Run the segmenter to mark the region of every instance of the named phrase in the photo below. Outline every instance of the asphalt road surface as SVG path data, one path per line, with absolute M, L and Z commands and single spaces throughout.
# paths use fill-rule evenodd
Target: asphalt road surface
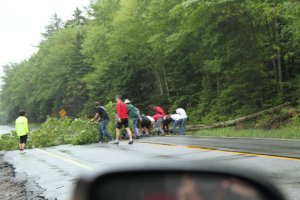
M 0 128 L 0 135 L 8 133 L 10 133 L 10 131 L 14 130 L 14 127 L 12 126 L 5 125 L 1 125 Z
M 4 152 L 4 159 L 13 165 L 17 174 L 24 173 L 38 185 L 43 190 L 42 194 L 46 199 L 69 200 L 73 189 L 74 183 L 78 177 L 84 172 L 103 169 L 111 166 L 118 165 L 123 166 L 129 164 L 137 164 L 147 166 L 154 162 L 167 163 L 174 165 L 180 162 L 189 165 L 200 165 L 209 161 L 216 165 L 220 164 L 254 170 L 266 175 L 269 178 L 282 190 L 289 200 L 300 200 L 300 161 L 299 157 L 300 141 L 270 140 L 231 139 L 219 138 L 198 138 L 177 136 L 179 137 L 151 137 L 138 140 L 132 145 L 128 145 L 126 141 L 121 141 L 120 145 L 104 144 L 96 144 L 77 146 L 68 145 L 39 149 L 31 149 L 22 154 L 17 151 Z

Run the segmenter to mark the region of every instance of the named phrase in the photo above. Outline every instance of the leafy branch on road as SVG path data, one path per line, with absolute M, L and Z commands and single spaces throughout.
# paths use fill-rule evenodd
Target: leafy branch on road
M 27 147 L 29 148 L 40 147 L 38 148 L 67 144 L 71 144 L 75 145 L 86 144 L 97 142 L 98 138 L 98 123 L 91 122 L 91 120 L 86 118 L 78 118 L 73 121 L 67 117 L 63 120 L 51 117 L 48 117 L 45 123 L 42 124 L 40 128 L 34 130 L 29 133 Z M 12 132 L 1 136 L 0 143 L 0 150 L 16 150 L 18 146 L 19 141 L 19 137 L 17 137 L 16 132 L 12 130 Z

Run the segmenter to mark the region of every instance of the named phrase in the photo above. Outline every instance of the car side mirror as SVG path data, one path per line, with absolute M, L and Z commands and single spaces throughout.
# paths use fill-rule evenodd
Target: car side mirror
M 269 181 L 259 179 L 260 176 L 251 176 L 240 173 L 208 169 L 201 169 L 197 170 L 191 169 L 157 169 L 136 169 L 111 171 L 102 173 L 96 176 L 82 177 L 78 182 L 73 196 L 73 200 L 284 200 L 283 196 Z

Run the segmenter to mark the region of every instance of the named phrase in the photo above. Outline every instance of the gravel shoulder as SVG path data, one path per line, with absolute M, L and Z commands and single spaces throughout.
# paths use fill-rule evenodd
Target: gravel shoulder
M 45 200 L 44 196 L 39 196 L 45 191 L 39 187 L 38 186 L 35 182 L 35 181 L 27 178 L 26 174 L 17 174 L 15 173 L 15 169 L 12 165 L 8 163 L 3 161 L 3 157 L 4 153 L 0 152 L 0 199 L 3 200 L 27 200 L 32 199 L 41 200 Z

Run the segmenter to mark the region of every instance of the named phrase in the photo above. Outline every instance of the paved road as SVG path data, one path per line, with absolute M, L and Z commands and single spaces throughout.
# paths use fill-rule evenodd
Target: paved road
M 37 184 L 45 190 L 42 195 L 49 199 L 68 200 L 73 189 L 73 185 L 79 175 L 87 171 L 103 169 L 115 165 L 133 164 L 136 163 L 147 166 L 154 162 L 168 163 L 176 165 L 178 162 L 190 165 L 197 165 L 211 161 L 217 165 L 218 163 L 230 166 L 236 166 L 247 169 L 255 170 L 263 173 L 275 182 L 283 191 L 287 195 L 289 200 L 300 200 L 300 159 L 294 158 L 286 158 L 279 156 L 270 156 L 251 154 L 246 154 L 235 152 L 209 149 L 198 147 L 194 147 L 204 141 L 206 145 L 211 145 L 208 140 L 216 144 L 218 139 L 214 140 L 210 138 L 170 137 L 152 137 L 145 139 L 138 140 L 132 145 L 128 145 L 126 141 L 120 143 L 120 145 L 100 144 L 95 144 L 79 146 L 75 146 L 67 145 L 49 148 L 27 150 L 26 154 L 21 154 L 17 151 L 6 152 L 4 158 L 15 166 L 17 173 L 25 173 L 31 178 L 35 180 Z M 254 143 L 251 139 L 248 143 Z
M 14 130 L 14 127 L 6 125 L 0 125 L 0 135 L 7 133 L 10 133 L 10 131 Z
M 149 142 L 152 142 L 164 144 L 174 144 L 192 146 L 200 146 L 205 148 L 209 148 L 221 150 L 225 150 L 243 152 L 247 152 L 259 154 L 274 155 L 279 156 L 296 158 L 300 158 L 300 140 L 287 140 L 265 139 L 256 139 L 234 138 L 228 138 L 204 137 L 198 138 L 200 137 L 184 136 L 178 136 L 176 137 L 167 137 L 163 138 L 159 137 L 152 137 L 146 140 Z

